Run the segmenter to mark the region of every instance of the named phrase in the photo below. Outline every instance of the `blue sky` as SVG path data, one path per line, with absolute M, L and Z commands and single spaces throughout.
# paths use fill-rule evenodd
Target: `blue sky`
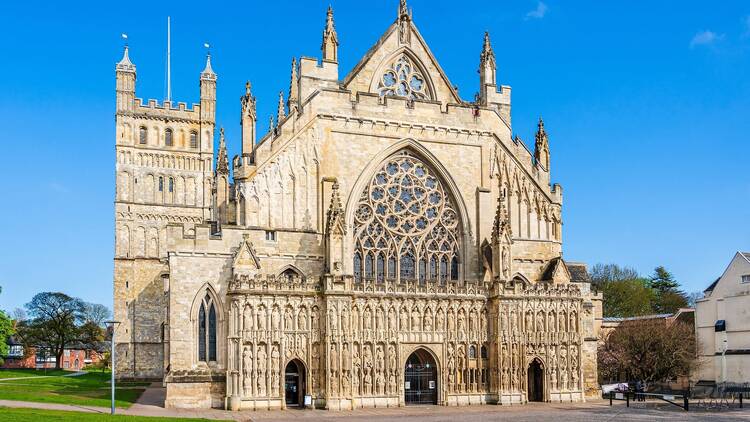
M 701 290 L 722 272 L 736 250 L 750 250 L 750 174 L 748 168 L 750 93 L 750 2 L 583 1 L 409 0 L 418 27 L 463 99 L 471 99 L 478 88 L 477 64 L 484 30 L 490 31 L 497 57 L 499 82 L 513 86 L 513 130 L 531 145 L 538 115 L 544 116 L 551 142 L 553 180 L 564 187 L 564 257 L 589 263 L 610 262 L 632 266 L 645 274 L 664 264 L 689 291 Z M 0 81 L 0 114 L 2 121 L 0 168 L 1 218 L 4 223 L 0 246 L 0 310 L 20 307 L 39 291 L 57 290 L 111 306 L 112 283 L 114 170 L 114 65 L 121 56 L 123 31 L 130 35 L 131 57 L 138 69 L 138 97 L 164 98 L 165 16 L 172 15 L 173 98 L 178 101 L 198 102 L 198 75 L 204 64 L 204 41 L 212 44 L 214 70 L 219 74 L 217 119 L 226 129 L 231 154 L 239 152 L 239 97 L 248 78 L 254 84 L 261 130 L 276 105 L 278 90 L 287 90 L 291 56 L 318 56 L 327 1 L 304 0 L 282 2 L 246 2 L 208 7 L 205 2 L 129 2 L 126 8 L 95 2 L 9 2 L 0 16 L 0 63 L 4 71 Z M 395 18 L 398 0 L 368 2 L 333 0 L 340 45 L 339 53 L 342 78 Z

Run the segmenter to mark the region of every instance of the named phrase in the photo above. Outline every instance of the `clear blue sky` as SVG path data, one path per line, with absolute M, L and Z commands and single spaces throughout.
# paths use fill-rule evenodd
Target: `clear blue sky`
M 513 86 L 513 130 L 531 144 L 537 117 L 543 114 L 551 140 L 553 180 L 564 187 L 564 252 L 566 259 L 630 265 L 645 274 L 664 264 L 689 291 L 702 290 L 723 271 L 736 249 L 750 250 L 750 175 L 748 164 L 750 103 L 750 3 L 744 1 L 584 1 L 410 0 L 417 26 L 464 99 L 471 99 L 478 88 L 477 64 L 484 30 L 490 30 L 497 58 L 500 83 Z M 239 100 L 246 78 L 252 81 L 259 103 L 260 129 L 264 130 L 269 114 L 275 110 L 278 90 L 287 90 L 291 56 L 318 56 L 327 1 L 248 2 L 210 7 L 204 2 L 129 2 L 127 7 L 111 7 L 107 2 L 32 2 L 7 2 L 0 17 L 0 65 L 0 115 L 2 119 L 0 173 L 2 235 L 0 243 L 0 309 L 20 307 L 39 291 L 57 290 L 111 306 L 112 285 L 114 169 L 114 65 L 122 55 L 121 31 L 130 34 L 131 57 L 138 69 L 138 97 L 164 98 L 165 16 L 172 15 L 173 97 L 177 101 L 198 102 L 198 75 L 204 64 L 203 42 L 211 42 L 214 68 L 219 75 L 217 119 L 226 129 L 231 155 L 239 152 Z M 364 2 L 334 0 L 341 74 L 345 75 L 395 18 L 398 0 Z

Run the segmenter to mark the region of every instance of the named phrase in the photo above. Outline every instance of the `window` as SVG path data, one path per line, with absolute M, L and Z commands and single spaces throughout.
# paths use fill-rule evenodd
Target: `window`
M 488 358 L 488 354 L 487 347 L 483 345 L 480 350 L 480 355 L 482 359 L 486 359 Z
M 8 357 L 22 357 L 24 353 L 23 346 L 21 345 L 11 345 L 9 348 Z
M 190 134 L 190 147 L 197 150 L 198 146 L 197 132 L 193 131 Z
M 750 283 L 750 274 L 746 274 L 748 275 L 742 275 L 741 278 L 741 282 L 744 283 Z
M 210 294 L 207 291 L 199 309 L 198 320 L 198 360 L 206 362 L 217 361 L 216 331 L 217 327 L 216 318 L 216 309 Z
M 172 146 L 173 144 L 173 133 L 172 129 L 167 128 L 165 132 L 165 145 L 168 146 Z
M 370 257 L 387 257 L 387 270 L 381 271 L 381 262 L 373 263 L 378 280 L 383 272 L 390 279 L 417 280 L 421 283 L 458 279 L 460 226 L 457 209 L 440 180 L 427 165 L 407 151 L 401 151 L 385 161 L 362 193 L 355 212 L 355 270 L 359 268 L 359 275 L 367 277 L 371 276 L 368 267 Z
M 378 88 L 378 92 L 381 97 L 390 96 L 406 98 L 411 100 L 416 99 L 429 99 L 425 79 L 412 62 L 407 55 L 401 55 L 396 61 L 387 68 L 381 77 Z
M 170 193 L 174 192 L 174 179 L 170 177 L 169 180 L 169 187 L 168 185 L 169 191 Z
M 265 237 L 266 241 L 271 241 L 275 242 L 276 240 L 276 232 L 274 231 L 265 231 Z
M 164 188 L 164 181 L 163 177 L 160 176 L 158 180 L 158 190 L 159 192 L 163 192 Z
M 355 280 L 359 282 L 360 281 L 362 280 L 362 260 L 361 256 L 359 252 L 354 253 L 354 276 Z
M 146 127 L 142 126 L 141 126 L 139 130 L 139 143 L 143 145 L 147 144 L 147 131 Z
M 475 359 L 476 357 L 476 347 L 473 345 L 472 344 L 469 348 L 469 350 L 468 354 L 470 359 Z

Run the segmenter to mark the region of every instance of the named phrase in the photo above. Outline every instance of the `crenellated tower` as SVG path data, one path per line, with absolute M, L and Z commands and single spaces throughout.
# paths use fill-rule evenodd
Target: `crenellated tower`
M 190 231 L 212 219 L 213 155 L 213 138 L 215 119 L 217 77 L 211 67 L 210 55 L 200 76 L 200 102 L 189 107 L 185 102 L 145 100 L 136 97 L 136 68 L 129 56 L 130 50 L 126 46 L 122 58 L 116 65 L 116 180 L 115 213 L 114 316 L 121 323 L 117 329 L 117 368 L 121 377 L 154 378 L 163 376 L 169 341 L 165 333 L 169 323 L 164 310 L 168 307 L 169 273 L 165 261 L 167 257 L 167 224 L 180 220 Z

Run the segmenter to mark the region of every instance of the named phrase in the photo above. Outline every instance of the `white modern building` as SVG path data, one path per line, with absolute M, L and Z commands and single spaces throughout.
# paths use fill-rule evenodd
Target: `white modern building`
M 694 377 L 695 381 L 732 382 L 750 382 L 750 253 L 737 252 L 722 275 L 711 284 L 704 292 L 704 297 L 696 302 L 695 325 L 701 364 Z

